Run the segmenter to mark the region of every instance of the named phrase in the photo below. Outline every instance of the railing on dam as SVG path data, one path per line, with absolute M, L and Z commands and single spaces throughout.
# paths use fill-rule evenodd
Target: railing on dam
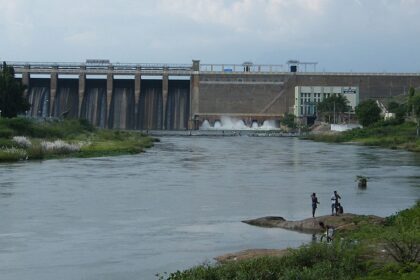
M 276 65 L 260 64 L 256 65 L 252 64 L 253 65 L 235 64 L 200 64 L 200 72 L 209 73 L 215 73 L 213 72 L 222 73 L 227 73 L 225 74 L 234 73 L 242 73 L 246 72 L 255 73 L 282 73 L 286 71 L 283 65 Z
M 146 63 L 86 63 L 64 62 L 22 62 L 8 61 L 7 64 L 14 67 L 16 73 L 22 73 L 26 72 L 36 74 L 48 74 L 55 71 L 61 74 L 78 74 L 82 73 L 89 74 L 106 74 L 110 72 L 117 75 L 133 75 L 139 72 L 143 75 L 162 75 L 165 71 L 172 75 L 190 75 L 192 70 L 191 64 L 168 64 Z
M 420 73 L 406 72 L 339 72 L 314 71 L 291 72 L 283 65 L 279 64 L 279 65 L 259 64 L 247 66 L 242 64 L 200 64 L 200 73 L 207 74 L 229 74 L 252 73 L 271 74 L 294 75 L 303 76 L 307 75 L 314 76 L 420 76 Z
M 115 75 L 134 75 L 138 73 L 142 75 L 161 75 L 165 73 L 175 76 L 188 76 L 194 73 L 211 74 L 271 74 L 285 75 L 340 76 L 420 76 L 420 73 L 412 73 L 374 72 L 327 72 L 323 71 L 311 72 L 297 72 L 293 73 L 288 71 L 287 67 L 281 64 L 199 64 L 195 70 L 193 64 L 169 64 L 147 63 L 95 63 L 61 62 L 24 62 L 8 61 L 7 64 L 14 67 L 16 74 L 28 73 L 35 74 L 49 74 L 53 72 L 72 75 L 79 74 L 106 75 L 111 72 Z

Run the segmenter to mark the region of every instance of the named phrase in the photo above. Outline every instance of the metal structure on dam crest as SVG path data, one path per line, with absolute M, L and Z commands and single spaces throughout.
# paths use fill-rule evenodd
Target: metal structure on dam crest
M 265 120 L 279 120 L 284 114 L 293 112 L 295 86 L 357 86 L 360 90 L 360 99 L 374 98 L 379 99 L 406 93 L 410 87 L 420 87 L 420 73 L 358 73 L 320 72 L 290 72 L 282 65 L 256 65 L 249 62 L 242 64 L 202 64 L 197 60 L 193 60 L 191 64 L 179 64 L 111 63 L 107 60 L 88 60 L 84 63 L 6 62 L 14 67 L 17 77 L 27 86 L 26 95 L 32 106 L 27 114 L 36 117 L 61 117 L 66 116 L 86 119 L 96 126 L 120 129 L 160 130 L 177 130 L 196 129 L 206 120 L 213 122 L 225 116 L 241 119 L 246 123 L 261 122 Z

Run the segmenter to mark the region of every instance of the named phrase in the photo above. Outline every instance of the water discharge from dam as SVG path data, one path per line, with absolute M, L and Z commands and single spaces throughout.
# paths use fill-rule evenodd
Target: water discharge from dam
M 253 121 L 250 125 L 246 125 L 244 121 L 240 119 L 226 116 L 222 116 L 220 120 L 216 120 L 212 126 L 209 121 L 205 120 L 202 124 L 199 129 L 202 130 L 278 130 L 279 127 L 274 120 L 265 120 L 261 125 L 257 121 Z
M 52 117 L 59 117 L 78 118 L 78 106 L 79 102 L 78 97 L 78 80 L 68 79 L 59 80 L 59 82 L 57 93 L 54 103 Z
M 81 89 L 84 94 L 79 97 L 79 88 L 78 79 L 67 79 L 58 79 L 57 91 L 51 113 L 51 106 L 50 79 L 32 79 L 27 97 L 31 107 L 27 114 L 32 117 L 80 118 L 85 119 L 95 126 L 102 128 L 125 129 L 158 130 L 162 129 L 175 130 L 184 130 L 188 128 L 190 89 L 190 80 L 169 80 L 166 104 L 164 109 L 164 102 L 162 80 L 142 80 L 138 104 L 136 104 L 134 89 L 135 83 L 133 79 L 114 79 L 112 93 L 108 98 L 107 91 L 107 79 L 86 79 L 85 89 Z M 109 112 L 107 116 L 107 103 L 110 103 Z M 81 111 L 79 114 L 79 103 L 81 103 Z
M 80 119 L 85 119 L 95 126 L 102 128 L 107 127 L 106 112 L 106 80 L 87 80 L 86 84 L 86 91 L 84 99 L 82 105 L 81 115 Z
M 58 79 L 57 90 L 51 114 L 51 103 L 50 85 L 48 79 L 33 79 L 28 92 L 28 99 L 32 106 L 27 115 L 34 117 L 46 117 L 50 116 L 60 118 L 64 117 L 85 119 L 96 127 L 116 129 L 164 130 L 187 130 L 190 113 L 190 80 L 169 80 L 167 89 L 166 104 L 163 89 L 162 80 L 147 79 L 141 80 L 141 84 L 138 103 L 136 104 L 135 91 L 135 83 L 133 79 L 115 79 L 113 83 L 112 94 L 107 96 L 107 79 L 86 79 L 83 100 L 79 100 L 79 85 L 77 79 Z M 279 121 L 269 120 L 261 120 L 243 119 L 226 116 L 210 121 L 204 120 L 199 129 L 204 130 L 279 130 Z M 79 105 L 81 101 L 81 111 L 79 114 Z M 107 107 L 109 102 L 109 113 Z
M 32 84 L 28 91 L 28 101 L 31 105 L 31 106 L 28 112 L 28 116 L 35 117 L 49 117 L 49 106 L 50 94 L 49 79 L 36 79 Z
M 187 129 L 188 124 L 189 110 L 189 80 L 177 80 L 171 81 L 170 79 L 169 84 L 169 88 L 167 105 L 166 116 L 166 129 L 171 130 L 183 130 Z
M 143 80 L 141 84 L 141 93 L 139 107 L 139 129 L 146 130 L 158 130 L 162 129 L 163 124 L 162 117 L 163 104 L 162 91 L 162 82 L 159 80 Z
M 109 127 L 117 129 L 135 129 L 135 110 L 134 90 L 133 86 L 134 86 L 133 80 L 122 80 L 120 81 L 115 81 L 114 89 L 112 99 L 109 121 Z

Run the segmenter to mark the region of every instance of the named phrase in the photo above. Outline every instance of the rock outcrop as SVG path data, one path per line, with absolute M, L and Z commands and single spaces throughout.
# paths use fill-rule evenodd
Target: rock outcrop
M 324 230 L 319 224 L 321 221 L 325 225 L 331 226 L 340 231 L 357 229 L 358 226 L 368 223 L 371 224 L 383 224 L 386 219 L 372 215 L 359 215 L 348 213 L 337 216 L 332 216 L 328 215 L 296 221 L 288 221 L 282 217 L 276 216 L 270 216 L 254 219 L 241 221 L 251 225 L 263 227 L 280 228 L 314 234 L 323 232 Z M 264 256 L 284 256 L 291 252 L 287 249 L 250 249 L 242 251 L 223 255 L 215 258 L 219 263 L 223 263 L 232 261 L 236 261 Z
M 296 221 L 287 221 L 282 217 L 270 216 L 254 219 L 241 221 L 251 225 L 263 227 L 274 227 L 308 233 L 315 233 L 322 232 L 323 228 L 318 224 L 321 222 L 327 225 L 334 227 L 339 230 L 350 229 L 356 228 L 359 223 L 383 223 L 384 219 L 380 217 L 371 215 L 367 216 L 363 215 L 359 215 L 348 213 L 337 216 L 332 216 L 328 215 Z

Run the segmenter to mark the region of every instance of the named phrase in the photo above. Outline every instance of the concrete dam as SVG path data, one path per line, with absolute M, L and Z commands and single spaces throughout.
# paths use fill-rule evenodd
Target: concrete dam
M 197 129 L 205 122 L 213 125 L 224 116 L 231 117 L 240 120 L 247 126 L 257 123 L 261 126 L 266 120 L 278 121 L 287 113 L 293 113 L 296 105 L 295 91 L 298 86 L 319 87 L 340 87 L 353 86 L 358 87 L 361 101 L 369 98 L 380 99 L 407 93 L 410 87 L 420 87 L 420 73 L 343 73 L 321 72 L 286 72 L 281 65 L 254 65 L 202 64 L 196 60 L 189 64 L 122 64 L 99 60 L 82 63 L 38 63 L 6 62 L 14 67 L 17 79 L 27 86 L 25 94 L 32 106 L 27 115 L 35 117 L 66 117 L 86 119 L 95 126 L 104 128 L 150 130 L 176 130 Z

